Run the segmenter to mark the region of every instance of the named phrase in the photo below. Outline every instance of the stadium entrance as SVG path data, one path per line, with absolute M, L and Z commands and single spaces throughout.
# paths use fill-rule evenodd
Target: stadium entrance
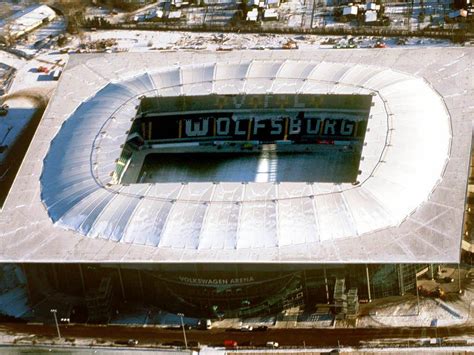
M 139 305 L 140 309 L 156 307 L 169 312 L 178 313 L 182 312 L 191 317 L 222 318 L 265 316 L 274 315 L 286 309 L 297 307 L 313 310 L 319 305 L 327 307 L 336 303 L 336 280 L 343 279 L 347 290 L 356 289 L 360 301 L 403 294 L 416 289 L 416 273 L 428 268 L 422 264 L 408 264 L 404 265 L 388 264 L 383 265 L 341 264 L 322 265 L 310 264 L 250 264 L 234 263 L 219 264 L 209 263 L 169 264 L 110 264 L 53 264 L 29 263 L 17 267 L 25 272 L 25 280 L 31 290 L 29 297 L 32 304 L 38 303 L 56 293 L 74 297 L 74 302 L 85 313 L 83 321 L 96 322 L 108 322 L 117 309 L 128 308 L 127 304 Z

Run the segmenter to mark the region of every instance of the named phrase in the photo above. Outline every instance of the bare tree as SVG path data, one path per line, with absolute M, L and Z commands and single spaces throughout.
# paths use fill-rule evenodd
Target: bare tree
M 13 29 L 11 24 L 6 24 L 0 33 L 0 42 L 4 43 L 5 45 L 9 47 L 14 45 L 16 40 L 16 36 Z

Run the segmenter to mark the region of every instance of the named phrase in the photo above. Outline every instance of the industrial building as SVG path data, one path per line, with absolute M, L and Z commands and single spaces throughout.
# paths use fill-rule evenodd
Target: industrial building
M 421 49 L 268 51 L 99 54 L 71 56 L 0 214 L 0 261 L 23 264 L 32 300 L 41 298 L 43 285 L 71 294 L 83 294 L 89 304 L 102 304 L 107 300 L 126 299 L 153 304 L 176 312 L 213 317 L 240 316 L 274 312 L 291 306 L 323 302 L 333 303 L 351 317 L 357 312 L 357 301 L 404 293 L 415 289 L 417 272 L 433 272 L 432 264 L 459 263 L 462 243 L 466 251 L 473 243 L 463 231 L 471 147 L 472 52 L 469 48 L 425 48 Z M 90 291 L 99 295 L 96 303 Z
M 5 20 L 0 31 L 0 35 L 4 32 L 8 31 L 10 36 L 17 38 L 22 36 L 51 21 L 56 17 L 56 13 L 53 9 L 46 5 L 34 5 L 14 14 L 12 17 Z

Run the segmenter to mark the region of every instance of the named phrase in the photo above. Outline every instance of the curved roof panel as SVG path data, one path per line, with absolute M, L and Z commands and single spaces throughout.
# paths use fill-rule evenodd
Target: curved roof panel
M 170 248 L 201 249 L 225 249 L 266 248 L 354 237 L 399 224 L 418 206 L 423 203 L 440 179 L 449 154 L 450 137 L 449 116 L 438 94 L 421 78 L 377 67 L 326 62 L 261 61 L 256 60 L 245 63 L 205 63 L 144 73 L 108 84 L 79 106 L 59 130 L 45 159 L 42 180 L 42 198 L 53 221 L 91 237 Z M 111 176 L 141 96 L 168 95 L 161 90 L 171 89 L 184 95 L 226 94 L 229 89 L 250 93 L 295 93 L 294 83 L 299 86 L 298 93 L 369 93 L 374 96 L 361 167 L 363 181 L 357 186 L 342 184 L 328 191 L 306 183 L 251 183 L 238 187 L 238 193 L 228 194 L 237 188 L 234 184 L 191 183 L 170 191 L 167 184 L 134 184 L 125 186 L 113 185 Z M 433 134 L 425 134 L 427 121 Z

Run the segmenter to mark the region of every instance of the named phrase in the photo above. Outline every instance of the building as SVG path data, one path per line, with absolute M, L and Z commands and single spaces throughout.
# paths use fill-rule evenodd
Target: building
M 359 8 L 359 7 L 354 5 L 350 5 L 348 6 L 344 6 L 342 11 L 342 15 L 345 16 L 350 16 L 354 17 L 357 16 Z
M 53 20 L 56 16 L 55 11 L 46 5 L 35 5 L 17 13 L 12 17 L 6 20 L 3 26 L 3 33 L 7 30 L 9 31 L 9 35 L 15 38 L 20 37 Z
M 348 313 L 355 313 L 358 300 L 408 293 L 415 288 L 417 271 L 431 269 L 428 265 L 459 262 L 464 230 L 464 216 L 471 142 L 472 50 L 468 48 L 371 50 L 326 50 L 212 52 L 97 54 L 72 56 L 62 75 L 0 215 L 0 261 L 23 264 L 33 298 L 41 298 L 40 279 L 65 293 L 85 293 L 99 287 L 103 279 L 111 278 L 113 297 L 160 305 L 170 310 L 214 317 L 269 313 L 294 305 L 333 301 L 336 279 L 343 279 L 349 293 Z
M 366 23 L 372 23 L 377 21 L 377 12 L 373 10 L 367 10 L 364 14 L 364 18 Z

